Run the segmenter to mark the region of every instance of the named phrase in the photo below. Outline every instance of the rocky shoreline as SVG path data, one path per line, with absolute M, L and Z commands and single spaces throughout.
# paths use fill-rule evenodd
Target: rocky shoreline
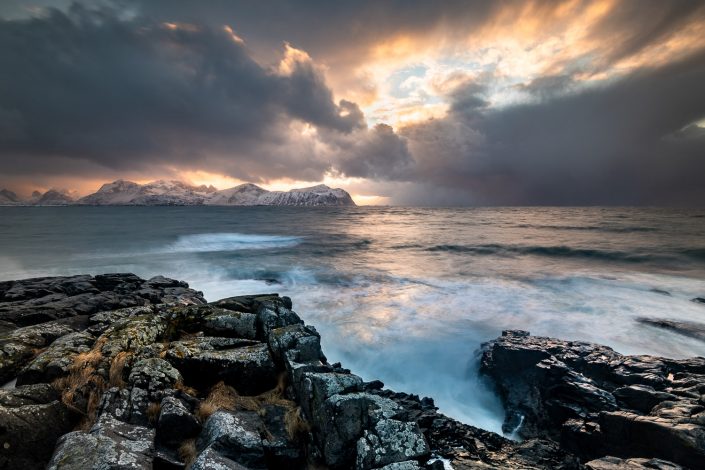
M 294 312 L 291 299 L 273 294 L 233 297 L 210 303 L 183 282 L 161 277 L 145 280 L 131 274 L 43 278 L 0 282 L 0 384 L 6 384 L 0 391 L 0 469 L 256 469 L 303 468 L 411 470 L 453 468 L 578 469 L 705 468 L 705 359 L 674 360 L 645 356 L 623 356 L 604 346 L 534 337 L 522 331 L 509 331 L 482 346 L 481 370 L 495 385 L 508 410 L 504 430 L 522 438 L 516 441 L 458 422 L 439 413 L 432 399 L 386 390 L 380 381 L 366 382 L 338 364 L 329 364 L 320 347 L 320 335 Z

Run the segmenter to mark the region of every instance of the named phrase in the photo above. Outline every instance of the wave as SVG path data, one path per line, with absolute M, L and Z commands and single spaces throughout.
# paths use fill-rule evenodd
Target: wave
M 521 224 L 515 226 L 518 228 L 546 229 L 555 230 L 580 231 L 595 231 L 615 233 L 651 232 L 659 231 L 658 229 L 653 227 L 620 227 L 610 226 L 588 225 L 584 226 L 554 225 L 543 225 Z
M 445 252 L 468 253 L 478 255 L 498 255 L 502 256 L 523 255 L 531 255 L 557 257 L 582 258 L 587 258 L 616 261 L 631 262 L 635 263 L 653 261 L 662 259 L 662 257 L 651 255 L 614 251 L 580 248 L 573 248 L 566 246 L 524 246 L 489 244 L 484 245 L 436 245 L 432 247 L 426 248 L 426 251 L 433 252 Z
M 220 252 L 246 250 L 256 250 L 289 247 L 299 244 L 303 238 L 299 237 L 289 236 L 264 235 L 231 233 L 206 233 L 202 234 L 193 234 L 180 236 L 177 241 L 169 245 L 165 251 L 172 252 L 196 253 L 201 252 Z
M 701 261 L 705 261 L 705 248 L 693 248 L 691 249 L 687 249 L 681 250 L 681 254 Z

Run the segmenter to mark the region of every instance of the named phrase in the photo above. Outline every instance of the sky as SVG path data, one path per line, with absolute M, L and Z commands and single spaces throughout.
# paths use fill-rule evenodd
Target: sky
M 392 0 L 361 1 L 94 0 L 86 3 L 57 0 L 2 0 L 0 12 L 0 186 L 25 195 L 36 189 L 58 188 L 82 195 L 95 191 L 102 183 L 121 178 L 141 182 L 167 178 L 224 188 L 251 181 L 268 189 L 287 189 L 323 183 L 348 190 L 359 204 L 423 205 L 626 205 L 701 206 L 705 204 L 705 0 L 494 1 Z

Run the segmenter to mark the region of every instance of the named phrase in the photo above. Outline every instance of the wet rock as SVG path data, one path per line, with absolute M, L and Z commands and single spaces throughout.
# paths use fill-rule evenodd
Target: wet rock
M 221 455 L 249 468 L 254 469 L 266 468 L 263 443 L 261 437 L 264 427 L 260 418 L 255 412 L 245 411 L 232 412 L 228 411 L 217 411 L 208 418 L 197 441 L 197 449 L 201 452 L 209 448 Z
M 60 402 L 58 393 L 48 384 L 27 385 L 11 390 L 0 390 L 0 468 L 11 470 L 44 467 L 51 457 L 52 452 L 59 437 L 73 428 L 78 418 Z
M 277 371 L 268 348 L 267 344 L 231 338 L 202 338 L 193 340 L 172 342 L 170 348 L 166 353 L 165 358 L 181 371 L 187 382 L 197 384 L 202 389 L 221 381 L 236 388 L 240 394 L 257 394 L 273 388 L 277 381 Z
M 62 437 L 47 468 L 51 470 L 77 470 L 105 468 L 114 469 L 152 469 L 154 431 L 147 428 L 128 424 L 110 417 L 104 417 L 87 433 L 79 431 L 68 433 Z
M 526 332 L 508 332 L 483 346 L 482 371 L 493 379 L 506 406 L 508 416 L 522 416 L 524 424 L 516 432 L 525 437 L 547 437 L 561 442 L 566 449 L 589 461 L 609 454 L 621 458 L 659 458 L 687 467 L 696 467 L 705 460 L 705 408 L 701 402 L 701 391 L 705 391 L 705 358 L 675 360 L 646 356 L 624 356 L 604 346 L 529 336 Z
M 698 303 L 705 304 L 705 297 L 697 297 L 692 299 L 693 302 Z
M 60 377 L 68 375 L 69 368 L 78 354 L 88 352 L 95 342 L 95 338 L 91 334 L 84 332 L 76 332 L 65 335 L 53 342 L 50 347 L 34 358 L 18 375 L 17 384 L 22 385 L 43 382 L 51 382 Z

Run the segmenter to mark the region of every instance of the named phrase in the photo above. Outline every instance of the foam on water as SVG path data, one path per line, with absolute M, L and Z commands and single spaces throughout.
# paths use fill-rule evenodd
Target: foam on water
M 233 233 L 206 233 L 202 234 L 192 234 L 179 236 L 177 241 L 167 246 L 164 251 L 179 253 L 218 252 L 222 252 L 242 250 L 256 250 L 287 247 L 293 246 L 301 242 L 301 237 L 287 236 L 265 235 Z
M 480 344 L 498 336 L 503 329 L 526 329 L 537 335 L 603 343 L 625 354 L 655 354 L 673 357 L 705 355 L 705 343 L 634 321 L 638 316 L 703 322 L 704 307 L 689 300 L 705 295 L 705 267 L 698 257 L 705 234 L 705 220 L 685 214 L 604 209 L 499 209 L 495 210 L 363 209 L 320 211 L 267 208 L 122 208 L 69 208 L 64 214 L 77 214 L 75 220 L 58 221 L 46 231 L 46 219 L 38 219 L 34 229 L 17 228 L 18 221 L 0 217 L 0 280 L 29 276 L 131 271 L 145 278 L 160 274 L 185 280 L 211 300 L 237 295 L 272 292 L 289 295 L 302 318 L 321 332 L 324 351 L 331 362 L 339 361 L 367 380 L 379 379 L 392 389 L 433 397 L 443 413 L 471 424 L 500 433 L 503 412 L 500 401 L 477 373 Z M 570 230 L 554 225 L 560 219 Z M 35 218 L 36 210 L 22 215 Z M 213 233 L 198 233 L 205 226 Z

